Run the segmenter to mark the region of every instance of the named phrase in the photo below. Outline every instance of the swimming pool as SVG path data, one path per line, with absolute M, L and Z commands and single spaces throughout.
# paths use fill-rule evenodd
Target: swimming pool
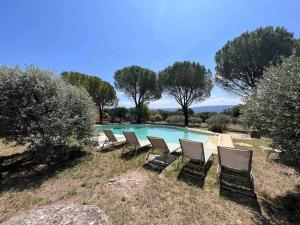
M 98 130 L 101 131 L 104 129 L 111 129 L 114 134 L 118 135 L 122 135 L 122 131 L 130 131 L 135 132 L 138 139 L 143 141 L 147 141 L 147 136 L 160 137 L 164 139 L 167 143 L 174 144 L 179 144 L 179 139 L 184 139 L 202 142 L 205 144 L 209 141 L 211 135 L 204 133 L 190 130 L 183 128 L 175 127 L 171 126 L 153 125 L 146 124 L 140 125 L 134 125 L 131 124 L 127 125 L 101 125 Z

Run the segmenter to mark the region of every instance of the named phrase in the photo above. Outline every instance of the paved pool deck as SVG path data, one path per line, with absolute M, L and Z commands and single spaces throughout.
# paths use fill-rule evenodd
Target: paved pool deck
M 217 147 L 218 146 L 220 146 L 234 148 L 234 147 L 231 134 L 223 134 L 216 133 L 209 131 L 196 128 L 189 128 L 187 129 L 192 130 L 208 134 L 209 136 L 210 134 L 210 138 L 209 142 L 204 145 L 204 148 L 207 149 L 211 150 L 213 153 L 214 154 L 218 154 Z

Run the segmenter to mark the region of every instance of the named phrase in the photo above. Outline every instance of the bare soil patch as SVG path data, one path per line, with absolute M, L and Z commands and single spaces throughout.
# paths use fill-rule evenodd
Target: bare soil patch
M 137 171 L 131 171 L 116 177 L 109 180 L 109 182 L 104 185 L 104 190 L 108 192 L 113 192 L 120 195 L 124 195 L 128 197 L 132 196 L 144 190 L 145 187 L 150 180 L 149 172 L 142 169 L 141 169 Z

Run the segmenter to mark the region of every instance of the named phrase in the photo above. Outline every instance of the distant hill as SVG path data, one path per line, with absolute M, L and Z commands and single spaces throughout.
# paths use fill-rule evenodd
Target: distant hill
M 204 112 L 222 112 L 226 109 L 228 109 L 233 107 L 236 105 L 215 105 L 213 106 L 208 106 L 192 107 L 192 108 L 195 113 Z M 162 110 L 170 111 L 172 112 L 177 110 L 180 108 L 165 108 Z

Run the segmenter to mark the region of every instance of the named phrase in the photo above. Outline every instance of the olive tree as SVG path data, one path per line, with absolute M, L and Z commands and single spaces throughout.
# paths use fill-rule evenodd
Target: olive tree
M 186 126 L 188 126 L 189 108 L 192 103 L 197 102 L 201 102 L 206 98 L 210 96 L 210 92 L 212 88 L 212 83 L 211 74 L 210 70 L 206 70 L 205 66 L 195 62 L 191 62 L 185 61 L 183 62 L 176 62 L 172 65 L 159 72 L 159 80 L 165 92 L 174 97 L 177 102 L 182 108 L 183 113 L 185 118 L 184 122 Z
M 227 42 L 224 47 L 217 52 L 215 56 L 216 68 L 216 82 L 225 89 L 243 97 L 246 97 L 252 94 L 267 67 L 281 62 L 281 56 L 290 56 L 294 52 L 299 52 L 299 42 L 293 37 L 293 33 L 288 32 L 287 30 L 281 27 L 274 28 L 272 27 L 267 27 L 265 28 L 259 28 L 254 31 L 242 33 L 239 37 Z
M 63 72 L 61 75 L 62 79 L 63 79 L 71 84 L 76 86 L 85 88 L 93 99 L 97 106 L 99 110 L 99 113 L 100 123 L 102 123 L 104 111 L 106 109 L 117 104 L 117 98 L 116 93 L 113 86 L 109 83 L 105 81 L 102 81 L 99 77 L 91 76 L 76 72 Z
M 137 66 L 130 66 L 116 71 L 114 75 L 115 82 L 114 83 L 116 88 L 125 93 L 129 97 L 133 99 L 135 106 L 136 123 L 140 123 L 143 115 L 144 107 L 151 101 L 158 100 L 161 96 L 161 89 L 159 85 L 157 80 L 157 76 L 155 72 L 148 69 Z
M 261 81 L 253 95 L 247 100 L 246 104 L 242 109 L 242 117 L 244 122 L 248 127 L 252 127 L 259 130 L 272 139 L 273 143 L 272 142 L 273 147 L 282 151 L 281 157 L 286 160 L 300 162 L 300 98 L 300 57 L 292 56 L 283 61 L 282 65 L 273 66 L 266 70 Z
M 92 135 L 95 116 L 95 110 L 93 101 L 84 89 L 80 89 L 66 83 L 54 75 L 53 72 L 46 70 L 41 70 L 33 66 L 29 66 L 24 69 L 17 67 L 11 68 L 2 66 L 0 69 L 0 136 L 9 142 L 15 142 L 18 144 L 30 143 L 34 145 L 52 146 L 57 145 L 67 145 L 71 138 L 82 140 Z

